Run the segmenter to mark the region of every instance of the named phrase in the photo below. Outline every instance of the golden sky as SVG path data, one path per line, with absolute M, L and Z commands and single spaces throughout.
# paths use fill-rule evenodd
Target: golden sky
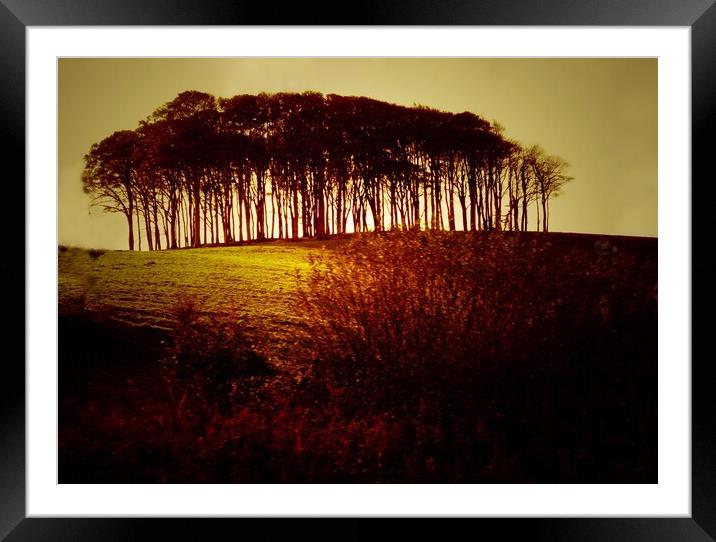
M 60 244 L 126 249 L 126 223 L 123 217 L 89 210 L 89 199 L 81 190 L 82 157 L 92 145 L 117 130 L 134 129 L 139 121 L 184 90 L 199 90 L 222 98 L 244 93 L 313 91 L 370 97 L 402 105 L 420 104 L 452 112 L 470 111 L 504 125 L 506 136 L 527 146 L 537 144 L 568 161 L 573 179 L 551 204 L 550 231 L 657 236 L 657 59 L 466 59 L 372 58 L 178 59 L 59 59 L 58 240 Z

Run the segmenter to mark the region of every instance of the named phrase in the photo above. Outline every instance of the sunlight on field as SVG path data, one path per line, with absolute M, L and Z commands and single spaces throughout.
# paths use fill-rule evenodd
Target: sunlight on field
M 73 247 L 58 252 L 58 295 L 60 305 L 83 303 L 85 309 L 97 315 L 128 324 L 167 328 L 171 325 L 170 311 L 181 295 L 193 296 L 205 313 L 236 318 L 256 339 L 271 342 L 274 350 L 280 350 L 294 339 L 297 320 L 292 311 L 293 294 L 300 280 L 296 274 L 308 270 L 308 254 L 322 252 L 325 243 L 314 242 L 297 245 L 274 243 L 265 245 L 144 252 L 110 251 L 99 254 Z

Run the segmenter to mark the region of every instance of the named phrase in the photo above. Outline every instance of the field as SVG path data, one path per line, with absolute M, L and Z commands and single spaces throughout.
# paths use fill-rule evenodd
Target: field
M 656 239 L 560 234 L 433 234 L 368 236 L 352 241 L 269 242 L 242 246 L 149 252 L 95 251 L 60 246 L 59 255 L 60 482 L 656 482 Z
M 88 313 L 111 319 L 114 323 L 131 327 L 143 326 L 159 331 L 170 331 L 172 323 L 171 309 L 179 297 L 188 296 L 197 300 L 203 312 L 235 318 L 254 337 L 267 339 L 273 356 L 280 356 L 282 350 L 294 340 L 296 318 L 291 309 L 291 295 L 298 283 L 297 274 L 308 270 L 308 255 L 336 244 L 336 242 L 277 243 L 225 248 L 210 248 L 147 252 L 108 251 L 100 256 L 91 257 L 92 251 L 74 248 L 59 251 L 59 302 L 61 307 L 81 302 Z

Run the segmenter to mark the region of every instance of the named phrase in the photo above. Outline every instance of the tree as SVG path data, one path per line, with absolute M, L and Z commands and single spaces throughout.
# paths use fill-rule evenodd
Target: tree
M 207 140 L 213 135 L 217 119 L 216 98 L 206 93 L 195 91 L 186 91 L 179 94 L 175 99 L 156 110 L 150 117 L 151 122 L 166 121 L 165 127 L 170 128 L 171 140 L 170 144 L 173 148 L 174 167 L 180 171 L 189 196 L 189 204 L 191 211 L 190 237 L 192 246 L 196 247 L 201 246 L 201 196 L 202 182 L 206 174 Z
M 547 232 L 549 227 L 549 201 L 550 197 L 556 197 L 559 193 L 564 184 L 573 179 L 565 173 L 568 163 L 558 156 L 547 155 L 540 147 L 535 146 L 531 150 L 529 157 L 531 167 L 536 183 L 536 189 L 540 199 L 542 214 L 542 231 Z
M 571 178 L 565 174 L 567 163 L 535 146 L 525 149 L 507 138 L 502 127 L 469 112 L 455 114 L 422 106 L 405 107 L 365 97 L 326 95 L 317 92 L 240 95 L 220 100 L 199 91 L 186 91 L 157 109 L 133 131 L 118 132 L 92 147 L 87 157 L 83 182 L 95 205 L 126 215 L 131 249 L 144 230 L 149 250 L 161 248 L 162 229 L 168 248 L 270 238 L 322 237 L 354 231 L 431 228 L 457 230 L 527 230 L 529 211 L 537 212 L 537 230 L 549 228 L 549 202 Z
M 135 191 L 140 158 L 137 153 L 139 140 L 137 132 L 125 130 L 115 132 L 100 142 L 92 146 L 88 154 L 84 156 L 85 167 L 82 175 L 83 191 L 92 196 L 92 205 L 99 207 L 106 212 L 120 212 L 125 216 L 128 226 L 128 250 L 134 250 L 134 238 L 133 215 L 135 211 Z

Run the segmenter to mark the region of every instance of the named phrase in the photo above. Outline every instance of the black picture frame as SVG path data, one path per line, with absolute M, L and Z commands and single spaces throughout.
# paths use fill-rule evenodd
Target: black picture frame
M 27 26 L 140 25 L 272 25 L 291 24 L 470 25 L 689 26 L 692 34 L 692 178 L 707 182 L 712 175 L 709 130 L 716 118 L 716 10 L 712 0 L 682 0 L 676 3 L 651 0 L 595 1 L 591 0 L 493 1 L 449 0 L 431 3 L 426 0 L 355 1 L 349 9 L 337 2 L 290 3 L 286 7 L 257 2 L 209 0 L 0 0 L 0 151 L 4 157 L 3 195 L 15 202 L 15 213 L 0 213 L 2 232 L 7 232 L 4 250 L 14 257 L 2 257 L 0 265 L 6 311 L 2 331 L 5 341 L 1 401 L 0 476 L 0 538 L 10 540 L 100 540 L 155 539 L 161 531 L 161 539 L 202 540 L 243 536 L 258 527 L 266 540 L 279 534 L 336 540 L 366 538 L 386 528 L 387 520 L 355 519 L 317 522 L 303 519 L 275 521 L 245 520 L 238 526 L 234 520 L 198 521 L 194 520 L 25 518 L 25 341 L 13 354 L 9 346 L 25 336 L 25 237 L 18 226 L 25 223 L 25 185 L 9 181 L 25 178 L 25 31 Z M 708 359 L 692 355 L 692 514 L 690 518 L 572 519 L 546 518 L 516 519 L 479 519 L 467 529 L 485 539 L 529 536 L 542 540 L 716 540 L 716 425 L 713 421 L 712 369 Z M 453 529 L 465 530 L 464 524 L 417 520 L 407 525 L 401 521 L 401 539 L 413 536 L 446 538 Z M 691 309 L 709 302 L 701 295 Z M 702 195 L 694 204 L 708 200 Z

